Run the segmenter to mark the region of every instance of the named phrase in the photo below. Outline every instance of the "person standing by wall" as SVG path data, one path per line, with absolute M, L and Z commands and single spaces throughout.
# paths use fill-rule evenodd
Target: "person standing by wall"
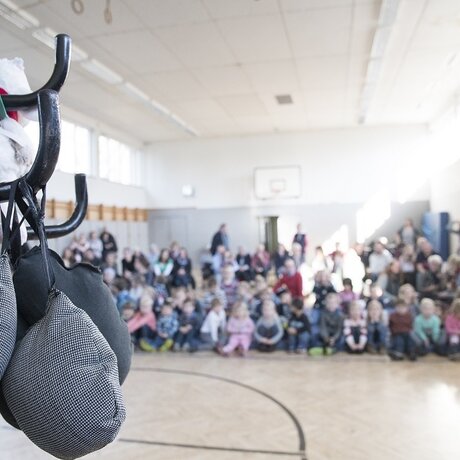
M 219 229 L 214 235 L 212 239 L 210 251 L 212 255 L 216 255 L 215 254 L 217 250 L 218 246 L 224 246 L 226 250 L 229 250 L 229 239 L 227 231 L 227 227 L 225 223 L 223 223 L 219 228 Z
M 306 254 L 308 246 L 308 241 L 307 236 L 306 234 L 302 232 L 302 227 L 301 223 L 298 223 L 297 227 L 297 231 L 293 238 L 293 243 L 297 243 L 301 246 L 302 250 L 302 254 L 304 255 L 304 259 Z

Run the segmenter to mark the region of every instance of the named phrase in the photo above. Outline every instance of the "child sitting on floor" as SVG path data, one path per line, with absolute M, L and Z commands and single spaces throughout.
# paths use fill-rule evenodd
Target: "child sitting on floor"
M 383 354 L 387 346 L 387 342 L 388 330 L 385 324 L 382 304 L 377 300 L 371 300 L 367 307 L 367 351 L 371 354 L 377 354 L 375 353 Z
M 150 351 L 149 341 L 153 341 L 156 329 L 156 319 L 153 310 L 153 299 L 149 296 L 143 296 L 140 300 L 139 309 L 127 323 L 128 330 L 132 337 L 133 342 L 139 346 L 143 351 Z
M 403 284 L 399 289 L 398 294 L 398 298 L 404 301 L 408 305 L 410 313 L 415 317 L 419 312 L 419 306 L 417 298 L 417 292 L 411 284 Z
M 200 302 L 204 312 L 207 313 L 211 310 L 213 300 L 217 298 L 225 309 L 226 303 L 226 297 L 224 292 L 219 286 L 217 282 L 216 278 L 212 277 L 207 280 L 207 286 L 205 290 L 202 298 Z
M 286 289 L 278 293 L 279 302 L 276 306 L 277 312 L 284 325 L 287 324 L 289 317 L 290 319 L 292 308 L 291 310 L 292 304 L 292 295 L 290 291 Z
M 232 314 L 227 326 L 227 331 L 229 335 L 229 340 L 226 346 L 221 349 L 221 353 L 226 356 L 230 355 L 234 350 L 238 350 L 241 356 L 246 356 L 250 346 L 254 329 L 254 323 L 250 317 L 247 305 L 243 302 L 238 302 L 233 305 Z
M 251 287 L 249 283 L 249 282 L 244 281 L 240 281 L 238 286 L 237 295 L 237 300 L 243 302 L 244 302 L 248 305 L 252 300 L 253 296 L 251 291 Z
M 308 348 L 310 337 L 310 322 L 304 311 L 304 304 L 302 299 L 297 298 L 292 301 L 291 310 L 291 315 L 288 321 L 287 327 L 288 341 L 288 352 L 292 354 L 295 350 L 298 353 L 305 353 Z
M 236 280 L 234 267 L 229 264 L 222 267 L 222 275 L 221 290 L 224 292 L 226 300 L 226 304 L 225 308 L 229 311 L 231 311 L 233 304 L 237 301 L 238 285 L 238 281 Z
M 136 308 L 135 303 L 134 301 L 127 299 L 122 306 L 121 311 L 121 318 L 127 323 L 133 318 L 136 312 Z
M 256 324 L 255 335 L 256 345 L 258 350 L 264 352 L 271 352 L 275 350 L 277 345 L 282 339 L 284 331 L 281 321 L 276 311 L 275 305 L 272 300 L 265 300 L 262 307 L 262 315 L 258 320 Z
M 349 317 L 344 320 L 344 333 L 346 349 L 349 353 L 363 353 L 367 342 L 367 334 L 366 321 L 362 318 L 361 306 L 358 301 L 352 301 L 349 307 Z
M 414 339 L 416 343 L 418 353 L 423 356 L 431 352 L 439 352 L 440 330 L 441 322 L 439 318 L 435 313 L 435 304 L 433 300 L 428 298 L 423 298 L 420 304 L 421 313 L 415 318 L 414 325 Z
M 312 348 L 309 352 L 313 355 L 324 354 L 330 355 L 336 352 L 341 348 L 343 340 L 342 331 L 343 333 L 343 316 L 339 309 L 340 303 L 338 293 L 329 293 L 325 300 L 326 307 L 321 314 L 320 323 L 320 337 L 323 347 Z
M 343 290 L 339 293 L 340 301 L 340 305 L 343 313 L 348 314 L 350 305 L 353 301 L 358 300 L 358 294 L 353 291 L 353 284 L 351 278 L 344 278 L 343 281 Z
M 201 327 L 200 334 L 203 349 L 213 349 L 217 351 L 219 346 L 223 343 L 226 324 L 226 317 L 222 301 L 218 298 L 214 298 L 211 303 L 210 309 Z
M 146 351 L 167 351 L 171 349 L 174 343 L 173 339 L 178 329 L 178 321 L 171 304 L 165 303 L 162 307 L 160 316 L 157 323 L 157 337 L 152 341 L 149 340 L 143 349 Z
M 445 321 L 445 328 L 447 336 L 447 351 L 449 359 L 457 361 L 460 360 L 460 299 L 458 298 L 453 301 L 453 302 L 448 314 L 447 315 Z
M 330 274 L 326 271 L 319 271 L 315 276 L 315 284 L 312 292 L 315 296 L 315 300 L 314 309 L 318 308 L 322 311 L 326 305 L 326 298 L 330 293 L 334 293 L 336 292 L 331 282 L 331 278 Z
M 403 360 L 405 355 L 408 355 L 410 360 L 416 360 L 415 345 L 412 335 L 413 318 L 407 303 L 400 299 L 397 299 L 395 306 L 395 311 L 390 315 L 389 322 L 389 326 L 391 334 L 391 340 L 389 354 L 390 358 L 394 360 Z
M 157 303 L 159 307 L 161 307 L 169 296 L 169 294 L 167 286 L 167 281 L 166 277 L 160 275 L 156 277 L 153 286 L 155 292 L 157 297 Z M 162 308 L 159 308 L 158 312 L 160 312 Z
M 189 298 L 186 298 L 182 306 L 182 312 L 179 318 L 179 329 L 175 338 L 174 351 L 178 351 L 181 350 L 193 352 L 197 350 L 197 335 L 200 324 L 200 316 L 195 310 L 195 305 L 193 299 Z

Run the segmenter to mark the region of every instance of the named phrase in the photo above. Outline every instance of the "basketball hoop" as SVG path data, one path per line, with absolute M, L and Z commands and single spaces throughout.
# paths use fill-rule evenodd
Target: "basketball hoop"
M 270 190 L 270 191 L 274 197 L 277 197 L 281 193 L 286 191 L 286 181 L 283 179 L 272 179 L 269 184 Z

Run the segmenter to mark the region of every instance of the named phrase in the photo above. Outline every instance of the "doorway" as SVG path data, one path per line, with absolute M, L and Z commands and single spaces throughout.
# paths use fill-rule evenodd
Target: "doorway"
M 278 216 L 263 216 L 259 218 L 259 241 L 264 243 L 267 250 L 271 253 L 276 252 L 278 244 Z

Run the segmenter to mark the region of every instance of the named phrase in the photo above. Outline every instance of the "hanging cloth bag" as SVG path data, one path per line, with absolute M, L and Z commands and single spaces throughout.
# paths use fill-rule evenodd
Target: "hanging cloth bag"
M 23 339 L 17 344 L 2 381 L 2 387 L 7 405 L 20 428 L 37 446 L 55 457 L 68 460 L 78 458 L 100 449 L 115 439 L 125 418 L 126 414 L 119 381 L 116 355 L 89 316 L 81 309 L 75 306 L 67 296 L 55 287 L 55 279 L 49 255 L 43 222 L 43 215 L 27 184 L 21 180 L 19 187 L 28 204 L 38 229 L 42 266 L 48 293 L 44 316 L 29 329 Z
M 12 273 L 9 255 L 7 251 L 9 247 L 11 228 L 10 230 L 11 221 L 13 216 L 14 198 L 17 184 L 16 182 L 12 185 L 6 218 L 6 220 L 1 212 L 3 232 L 3 239 L 1 248 L 0 263 L 0 380 L 1 380 L 9 362 L 14 349 L 16 337 L 17 325 L 17 314 L 16 299 L 12 277 Z

